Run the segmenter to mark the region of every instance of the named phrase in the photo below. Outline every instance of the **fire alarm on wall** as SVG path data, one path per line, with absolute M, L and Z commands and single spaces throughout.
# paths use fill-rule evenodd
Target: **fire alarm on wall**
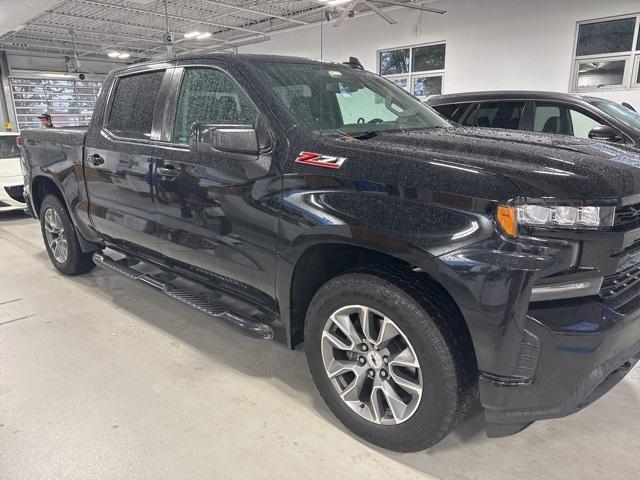
M 354 10 L 350 10 L 347 15 L 349 19 L 350 18 L 353 18 L 355 16 L 355 12 Z

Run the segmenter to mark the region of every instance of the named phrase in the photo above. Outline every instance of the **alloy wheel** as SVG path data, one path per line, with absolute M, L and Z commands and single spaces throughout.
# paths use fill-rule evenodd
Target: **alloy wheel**
M 49 208 L 45 211 L 44 218 L 44 224 L 46 239 L 50 249 L 56 261 L 61 264 L 65 263 L 68 257 L 68 242 L 65 235 L 65 230 L 59 215 L 53 208 Z
M 362 305 L 353 305 L 340 308 L 329 317 L 323 329 L 321 350 L 325 372 L 344 403 L 361 417 L 373 423 L 385 425 L 396 425 L 406 421 L 415 413 L 422 397 L 423 388 L 421 368 L 415 351 L 408 339 L 396 323 L 378 311 Z

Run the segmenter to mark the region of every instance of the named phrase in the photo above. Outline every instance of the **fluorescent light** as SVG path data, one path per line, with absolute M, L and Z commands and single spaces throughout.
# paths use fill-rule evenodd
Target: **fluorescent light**
M 112 51 L 108 53 L 108 57 L 113 58 L 119 57 L 120 53 L 121 52 L 114 51 Z
M 130 57 L 131 55 L 128 53 L 122 53 L 118 55 L 118 58 L 122 59 L 126 59 Z
M 344 4 L 349 2 L 353 0 L 320 0 L 321 3 L 324 3 L 330 6 L 334 6 Z
M 213 35 L 209 32 L 205 32 L 197 36 L 196 39 L 201 40 L 207 39 L 208 38 L 212 36 Z
M 46 73 L 42 74 L 43 77 L 54 78 L 74 78 L 74 76 L 66 74 L 60 73 Z
M 198 31 L 190 31 L 192 32 L 185 33 L 184 36 L 186 38 L 191 38 L 196 37 L 202 34 Z

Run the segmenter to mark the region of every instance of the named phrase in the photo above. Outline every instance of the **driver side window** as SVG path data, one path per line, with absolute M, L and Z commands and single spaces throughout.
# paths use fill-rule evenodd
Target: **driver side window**
M 344 87 L 341 87 L 341 91 L 336 94 L 337 102 L 345 125 L 360 123 L 367 123 L 377 119 L 385 122 L 398 120 L 398 116 L 386 106 L 384 98 L 375 92 L 367 88 L 362 88 L 356 91 L 350 91 Z
M 258 113 L 256 108 L 242 88 L 226 73 L 214 68 L 189 68 L 185 71 L 178 103 L 173 138 L 174 143 L 187 144 L 189 140 L 191 126 L 195 123 L 206 125 L 248 125 L 255 126 Z

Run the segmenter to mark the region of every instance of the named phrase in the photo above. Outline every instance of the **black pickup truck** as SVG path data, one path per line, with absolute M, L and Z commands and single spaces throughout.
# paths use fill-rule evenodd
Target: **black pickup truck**
M 328 406 L 345 425 L 370 442 L 399 451 L 415 451 L 433 445 L 449 433 L 464 416 L 479 392 L 490 437 L 516 433 L 535 421 L 570 414 L 591 403 L 619 382 L 640 358 L 640 155 L 627 147 L 561 136 L 455 126 L 390 82 L 350 64 L 325 63 L 286 57 L 215 54 L 134 65 L 112 72 L 105 81 L 89 129 L 27 130 L 22 133 L 26 198 L 35 217 L 40 219 L 46 248 L 55 267 L 68 276 L 87 272 L 96 264 L 142 282 L 258 338 L 272 338 L 292 348 L 303 342 L 312 377 Z

